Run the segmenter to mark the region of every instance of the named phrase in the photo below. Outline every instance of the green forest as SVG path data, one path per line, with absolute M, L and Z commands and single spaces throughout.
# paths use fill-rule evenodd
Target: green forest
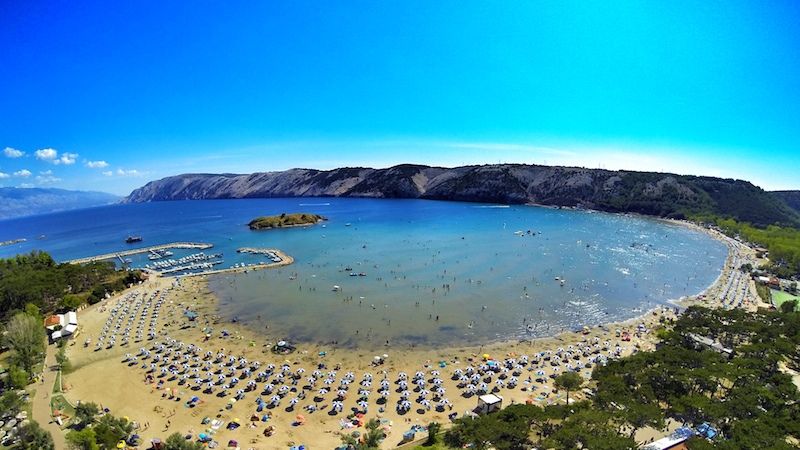
M 800 395 L 790 376 L 781 369 L 785 365 L 796 369 L 800 360 L 800 313 L 771 311 L 747 312 L 740 310 L 712 310 L 692 306 L 669 330 L 663 329 L 660 333 L 662 340 L 656 351 L 639 353 L 595 368 L 590 381 L 584 384 L 596 393 L 591 400 L 573 404 L 542 407 L 535 405 L 512 405 L 497 413 L 475 419 L 467 418 L 457 419 L 452 428 L 439 437 L 432 438 L 437 448 L 460 448 L 468 444 L 478 450 L 490 448 L 509 450 L 531 448 L 568 449 L 585 448 L 604 450 L 637 448 L 633 438 L 636 431 L 644 427 L 662 428 L 668 418 L 693 428 L 708 423 L 720 433 L 714 440 L 696 437 L 688 441 L 689 449 L 795 449 L 800 435 Z M 699 348 L 690 337 L 690 332 L 709 337 L 735 350 L 732 358 L 708 349 Z M 582 379 L 572 383 L 561 381 L 562 388 L 574 390 L 582 386 Z
M 84 303 L 95 303 L 104 297 L 106 293 L 119 291 L 141 279 L 141 271 L 117 271 L 112 262 L 94 262 L 83 265 L 64 263 L 57 263 L 48 253 L 37 251 L 0 260 L 0 310 L 4 316 L 8 316 L 11 312 L 22 309 L 28 304 L 34 305 L 44 313 L 48 313 L 60 310 L 74 309 Z
M 782 227 L 775 225 L 759 228 L 748 223 L 738 222 L 732 219 L 717 219 L 713 222 L 727 234 L 733 236 L 737 235 L 746 240 L 763 246 L 769 250 L 769 258 L 771 262 L 770 270 L 781 276 L 787 277 L 800 273 L 800 229 L 789 227 Z

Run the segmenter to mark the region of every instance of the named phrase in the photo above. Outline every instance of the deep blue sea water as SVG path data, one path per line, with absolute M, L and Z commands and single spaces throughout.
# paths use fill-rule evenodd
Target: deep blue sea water
M 26 237 L 28 242 L 0 248 L 0 257 L 42 248 L 60 261 L 132 248 L 122 240 L 129 234 L 143 235 L 142 247 L 176 241 L 210 242 L 216 247 L 208 252 L 224 252 L 225 266 L 260 261 L 258 256 L 238 254 L 234 250 L 243 246 L 280 248 L 295 258 L 295 264 L 281 269 L 210 276 L 210 285 L 220 298 L 222 314 L 274 335 L 300 341 L 337 342 L 341 345 L 366 346 L 418 344 L 424 346 L 482 342 L 504 338 L 549 335 L 565 329 L 629 318 L 650 307 L 702 291 L 718 276 L 726 255 L 725 245 L 701 233 L 654 219 L 601 213 L 543 208 L 418 200 L 307 198 L 159 202 L 110 206 L 10 220 L 0 222 L 0 241 Z M 323 226 L 254 232 L 245 225 L 253 217 L 284 212 L 313 212 L 330 218 Z M 367 274 L 363 277 L 350 277 L 346 267 Z M 134 264 L 144 265 L 148 259 L 134 256 Z M 175 257 L 191 252 L 175 250 Z

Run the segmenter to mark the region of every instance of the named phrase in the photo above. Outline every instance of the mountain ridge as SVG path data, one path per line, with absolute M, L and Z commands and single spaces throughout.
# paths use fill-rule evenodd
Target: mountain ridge
M 402 164 L 386 168 L 348 167 L 326 170 L 298 168 L 282 171 L 245 174 L 183 174 L 152 181 L 134 191 L 122 201 L 131 203 L 152 201 L 287 197 L 333 197 L 412 198 L 514 204 L 530 203 L 551 206 L 576 207 L 613 212 L 630 212 L 662 217 L 716 216 L 728 217 L 762 226 L 776 223 L 800 227 L 800 214 L 788 206 L 784 200 L 746 181 L 710 177 L 650 172 L 618 171 L 569 167 L 514 164 L 476 165 L 449 168 L 410 164 Z
M 34 188 L 0 187 L 0 220 L 26 216 L 98 206 L 114 203 L 120 201 L 122 197 L 102 192 L 92 191 L 82 191 L 53 188 Z

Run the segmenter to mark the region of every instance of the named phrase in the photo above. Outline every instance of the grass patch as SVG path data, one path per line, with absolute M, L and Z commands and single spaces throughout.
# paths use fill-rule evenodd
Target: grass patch
M 56 394 L 51 397 L 50 406 L 52 410 L 59 410 L 65 415 L 71 418 L 75 416 L 75 408 L 60 394 Z
M 62 393 L 62 376 L 61 371 L 58 371 L 56 375 L 52 390 L 52 393 L 55 394 Z
M 799 303 L 795 306 L 795 312 L 800 311 L 800 296 L 796 296 L 786 292 L 778 290 L 771 290 L 771 294 L 772 300 L 776 308 L 780 309 L 781 305 L 785 302 L 794 300 Z

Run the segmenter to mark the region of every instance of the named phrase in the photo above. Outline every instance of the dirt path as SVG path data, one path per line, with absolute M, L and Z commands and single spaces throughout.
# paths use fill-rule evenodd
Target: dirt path
M 55 446 L 55 450 L 66 450 L 64 434 L 58 425 L 52 421 L 50 405 L 52 390 L 57 374 L 55 367 L 50 365 L 55 363 L 55 359 L 56 345 L 48 345 L 46 350 L 42 380 L 31 388 L 36 390 L 36 394 L 33 398 L 32 403 L 32 416 L 35 421 L 39 423 L 41 427 L 51 433 Z

